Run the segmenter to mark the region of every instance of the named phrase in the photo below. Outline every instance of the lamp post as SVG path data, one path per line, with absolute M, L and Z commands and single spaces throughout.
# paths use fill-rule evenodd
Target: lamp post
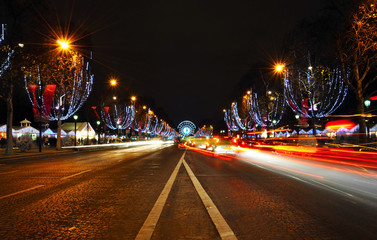
M 299 114 L 295 114 L 295 118 L 297 121 L 297 136 L 299 134 L 300 128 L 299 127 L 301 123 L 300 122 L 300 115 Z
M 102 123 L 98 120 L 96 123 L 97 125 L 98 139 L 98 144 L 100 144 L 100 123 Z
M 74 128 L 75 133 L 74 131 L 75 134 L 74 137 L 74 146 L 78 145 L 77 144 L 76 141 L 78 140 L 76 140 L 77 122 L 78 116 L 76 115 L 73 116 L 74 120 L 74 125 L 75 123 Z
M 367 141 L 369 141 L 370 135 L 369 119 L 366 119 L 365 122 L 366 122 L 367 132 Z M 370 107 L 371 103 L 372 102 L 368 99 L 364 101 L 364 104 L 367 109 Z
M 133 121 L 137 123 L 136 118 L 136 111 L 137 113 L 135 106 L 136 98 L 137 100 L 136 96 L 131 96 L 131 105 L 134 107 L 135 111 L 135 121 Z M 136 128 L 132 128 L 132 125 L 131 128 L 131 139 L 134 134 L 134 129 Z M 136 125 L 135 127 L 137 127 Z
M 275 127 L 277 121 L 274 119 L 273 121 L 272 119 L 273 127 L 273 137 L 275 137 L 275 129 L 276 125 Z

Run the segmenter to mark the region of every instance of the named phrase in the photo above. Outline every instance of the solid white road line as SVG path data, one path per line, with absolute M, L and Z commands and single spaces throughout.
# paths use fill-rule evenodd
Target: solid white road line
M 34 186 L 34 187 L 23 190 L 10 194 L 3 196 L 0 197 L 0 199 L 2 199 L 13 196 L 19 194 L 29 191 L 45 186 L 43 185 L 36 185 L 38 186 Z
M 181 167 L 182 163 L 185 154 L 184 152 L 166 184 L 159 197 L 157 200 L 148 216 L 140 230 L 135 239 L 138 240 L 147 240 L 151 239 L 154 230 L 156 226 L 164 206 L 166 202 L 168 196 L 171 190 L 173 184 L 175 180 L 180 167 Z
M 235 240 L 237 239 L 234 233 L 221 214 L 218 209 L 204 189 L 188 165 L 185 160 L 183 160 L 183 164 L 185 167 L 196 190 L 197 191 L 211 218 L 216 227 L 219 234 L 222 240 Z
M 63 180 L 71 178 L 75 176 L 80 175 L 87 172 L 92 171 L 90 170 L 87 170 L 80 172 L 72 175 L 61 178 L 61 180 Z

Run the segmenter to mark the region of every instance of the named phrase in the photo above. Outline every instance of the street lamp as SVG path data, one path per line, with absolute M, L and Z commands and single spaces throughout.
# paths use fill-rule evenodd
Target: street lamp
M 275 65 L 275 70 L 277 73 L 281 73 L 284 69 L 285 65 L 281 63 L 279 63 Z
M 75 125 L 74 126 L 75 135 L 74 138 L 74 146 L 78 145 L 76 144 L 77 138 L 76 137 L 77 125 L 77 121 L 78 117 L 79 116 L 75 115 L 73 117 L 75 121 L 74 122 Z
M 371 101 L 368 99 L 364 101 L 365 108 L 366 106 L 367 108 L 371 105 Z
M 367 130 L 367 138 L 369 142 L 370 134 L 369 119 L 367 119 L 366 121 L 365 119 Z M 371 104 L 371 101 L 368 99 L 364 101 L 364 104 L 366 108 L 369 108 Z
M 273 121 L 272 119 L 273 127 L 273 137 L 275 137 L 275 132 L 276 122 L 278 122 L 274 119 Z
M 110 85 L 113 87 L 115 87 L 118 83 L 116 79 L 112 78 L 111 80 L 110 78 Z
M 64 50 L 65 50 L 69 49 L 70 45 L 68 41 L 67 40 L 59 39 L 58 38 L 57 43 L 58 43 L 60 48 Z
M 98 138 L 98 144 L 100 144 L 100 124 L 101 122 L 99 120 L 95 123 L 97 124 Z

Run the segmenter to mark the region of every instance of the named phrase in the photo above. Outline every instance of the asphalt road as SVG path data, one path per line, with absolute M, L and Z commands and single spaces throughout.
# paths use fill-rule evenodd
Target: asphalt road
M 37 158 L 0 161 L 0 239 L 149 239 L 193 239 L 367 239 L 377 239 L 377 204 L 364 204 L 346 196 L 297 179 L 284 176 L 235 158 L 215 157 L 179 148 L 175 145 L 157 144 L 130 148 L 92 152 L 82 152 L 66 155 L 45 156 Z

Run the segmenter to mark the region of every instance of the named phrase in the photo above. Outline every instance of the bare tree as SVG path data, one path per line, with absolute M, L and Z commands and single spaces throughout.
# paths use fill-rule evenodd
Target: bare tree
M 39 17 L 36 11 L 41 11 L 42 9 L 46 9 L 47 5 L 46 1 L 38 0 L 22 0 L 18 1 L 10 0 L 0 1 L 0 23 L 6 24 L 6 30 L 4 25 L 1 26 L 0 57 L 0 71 L 2 71 L 0 75 L 0 99 L 5 101 L 7 108 L 7 139 L 6 154 L 13 154 L 13 149 L 12 129 L 13 125 L 13 98 L 15 87 L 22 86 L 22 74 L 21 67 L 26 63 L 22 61 L 22 50 L 23 42 L 26 38 L 30 42 L 35 41 L 36 35 L 34 30 L 40 27 Z
M 0 44 L 1 49 L 0 53 L 0 77 L 1 81 L 0 90 L 1 88 L 0 94 L 0 98 L 6 102 L 7 110 L 7 127 L 6 131 L 7 139 L 6 150 L 6 154 L 9 155 L 13 153 L 13 138 L 12 134 L 13 118 L 13 80 L 16 76 L 15 77 L 15 72 L 11 71 L 12 60 L 13 60 L 15 54 L 15 50 L 9 45 L 11 44 L 5 42 L 6 34 L 6 25 L 2 23 L 1 27 L 0 38 Z
M 338 56 L 341 63 L 344 80 L 355 94 L 357 101 L 357 110 L 360 115 L 359 123 L 360 125 L 359 132 L 365 134 L 366 130 L 366 126 L 364 116 L 365 111 L 364 106 L 364 101 L 368 96 L 366 95 L 375 93 L 369 88 L 377 81 L 377 75 L 372 72 L 376 70 L 377 62 L 377 0 L 359 0 L 351 13 L 349 21 L 345 31 L 341 32 L 339 35 L 337 43 L 338 49 Z M 348 68 L 352 71 L 349 77 L 346 73 Z

